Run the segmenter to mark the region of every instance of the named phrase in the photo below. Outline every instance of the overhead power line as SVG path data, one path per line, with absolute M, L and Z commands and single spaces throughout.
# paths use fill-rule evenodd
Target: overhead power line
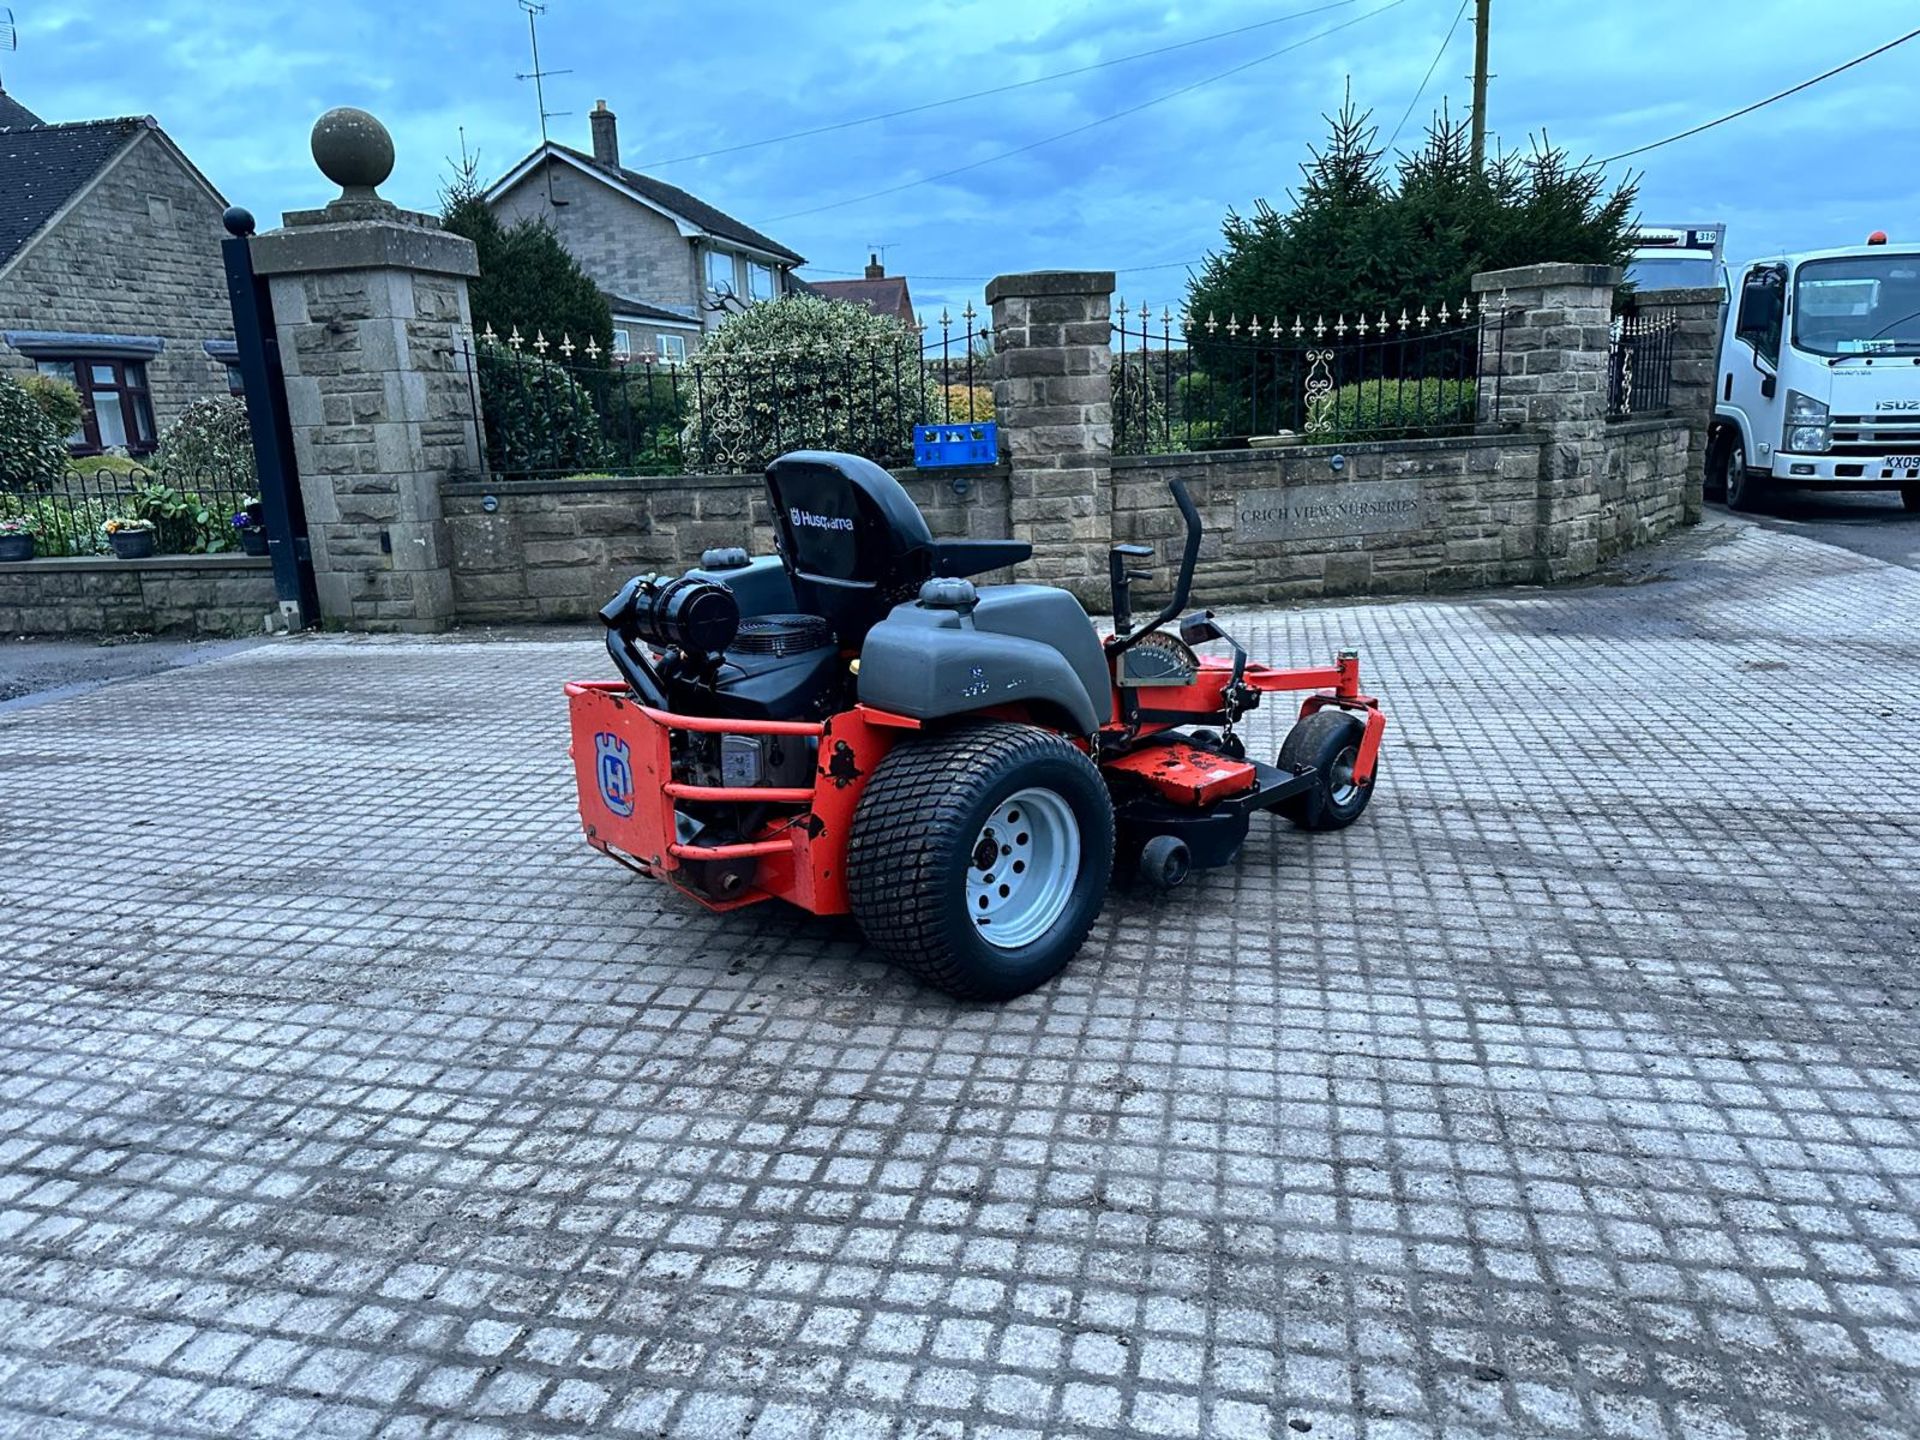
M 770 223 L 799 218 L 882 197 L 946 179 L 1018 156 L 1088 131 L 1246 71 L 1404 4 L 1407 0 L 1390 0 L 1385 4 L 1352 19 L 1317 32 L 1301 40 L 1147 100 L 1066 130 L 967 164 L 961 165 L 910 181 L 820 205 L 772 217 Z
M 1659 140 L 1605 157 L 1590 163 L 1602 165 L 1657 149 L 1751 113 L 1806 89 L 1919 37 L 1920 28 L 1900 36 L 1874 49 L 1786 89 L 1727 114 Z M 1195 260 L 1164 262 L 1160 264 L 1121 268 L 1115 273 L 1140 273 L 1145 271 L 1188 267 L 1206 263 L 1203 257 Z M 924 276 L 926 280 L 959 283 L 984 283 L 986 276 Z M 827 274 L 851 274 L 855 272 L 823 270 Z
M 1390 150 L 1402 129 L 1412 114 L 1441 59 L 1450 45 L 1468 6 L 1474 0 L 1463 0 L 1434 57 L 1402 116 L 1387 141 L 1384 150 Z
M 1656 141 L 1608 156 L 1595 163 L 1602 165 L 1641 154 L 1677 142 L 1758 110 L 1806 89 L 1891 50 L 1920 36 L 1920 29 L 1916 29 L 1863 54 L 1786 89 L 1727 114 Z
M 683 155 L 646 161 L 636 168 L 651 169 L 750 150 L 908 116 L 1041 85 L 1238 36 L 1355 4 L 1359 0 L 1331 0 L 1324 4 L 1183 41 L 1022 80 L 890 110 Z

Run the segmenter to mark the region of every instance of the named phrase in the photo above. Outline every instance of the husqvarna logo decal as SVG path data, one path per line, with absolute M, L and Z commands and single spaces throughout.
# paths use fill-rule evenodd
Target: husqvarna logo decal
M 796 506 L 789 508 L 790 521 L 794 526 L 832 531 L 853 531 L 855 522 L 849 517 L 831 516 L 814 513 Z
M 619 817 L 631 817 L 634 806 L 634 790 L 628 745 L 611 732 L 598 732 L 595 738 L 598 786 L 603 803 L 610 812 Z

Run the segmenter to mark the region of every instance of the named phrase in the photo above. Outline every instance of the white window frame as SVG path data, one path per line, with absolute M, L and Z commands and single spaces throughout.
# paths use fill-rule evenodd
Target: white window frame
M 686 362 L 687 354 L 685 337 L 677 334 L 656 333 L 655 338 L 656 357 L 659 363 L 670 365 L 680 365 Z
M 728 296 L 738 295 L 738 285 L 734 255 L 730 252 L 709 248 L 707 255 L 705 285 L 710 294 Z M 725 272 L 724 285 L 716 284 L 715 271 L 722 266 Z
M 773 267 L 769 264 L 749 260 L 748 265 L 748 291 L 750 299 L 757 302 L 771 300 L 777 297 L 777 284 Z M 764 282 L 764 294 L 761 288 Z
M 615 327 L 612 333 L 611 357 L 617 361 L 625 361 L 631 359 L 631 333 L 626 327 Z

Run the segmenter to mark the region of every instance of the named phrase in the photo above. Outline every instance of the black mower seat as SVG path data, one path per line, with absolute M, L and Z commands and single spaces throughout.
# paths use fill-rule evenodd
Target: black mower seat
M 774 460 L 765 471 L 778 548 L 792 585 L 796 610 L 826 617 L 843 646 L 857 648 L 868 630 L 897 602 L 914 597 L 923 581 L 938 576 L 965 578 L 1030 559 L 1032 546 L 1011 540 L 935 540 L 921 512 L 898 480 L 872 461 L 838 451 L 796 451 Z

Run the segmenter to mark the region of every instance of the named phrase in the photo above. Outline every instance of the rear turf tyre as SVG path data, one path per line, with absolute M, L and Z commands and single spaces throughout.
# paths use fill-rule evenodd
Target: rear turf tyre
M 1911 484 L 1901 487 L 1900 494 L 1904 510 L 1910 513 L 1920 512 L 1920 485 Z
M 847 882 L 852 912 L 868 941 L 899 966 L 959 999 L 1003 1000 L 1028 992 L 1057 975 L 1082 945 L 1102 905 L 1112 873 L 1115 823 L 1110 796 L 1097 768 L 1080 750 L 1052 732 L 1010 722 L 979 723 L 895 748 L 876 768 L 855 812 L 847 853 Z
M 1317 777 L 1313 787 L 1282 802 L 1277 809 L 1301 829 L 1320 831 L 1343 829 L 1361 816 L 1371 797 L 1374 783 L 1356 784 L 1352 773 L 1364 732 L 1363 722 L 1348 712 L 1327 707 L 1298 722 L 1288 734 L 1277 760 L 1279 770 L 1297 775 L 1311 767 Z

